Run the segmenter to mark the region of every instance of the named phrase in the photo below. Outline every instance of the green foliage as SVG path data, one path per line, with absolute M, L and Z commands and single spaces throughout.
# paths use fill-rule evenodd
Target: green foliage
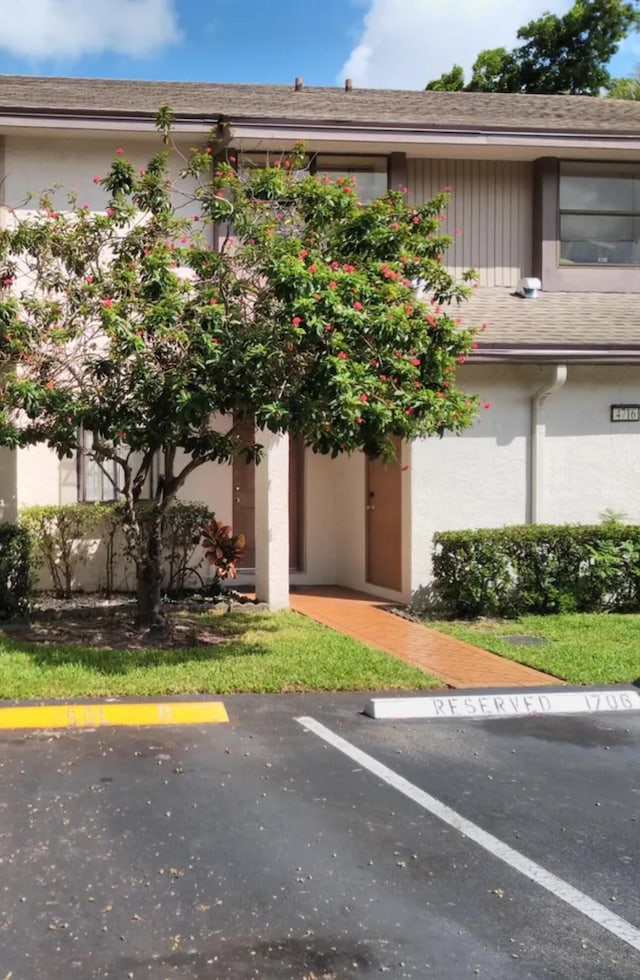
M 0 526 L 0 618 L 5 619 L 28 613 L 30 606 L 33 581 L 33 573 L 30 535 L 26 528 L 3 522 Z
M 480 53 L 473 67 L 471 81 L 465 86 L 459 66 L 427 85 L 428 89 L 456 91 L 464 87 L 466 91 L 528 93 L 533 94 L 574 94 L 597 96 L 612 85 L 616 88 L 615 98 L 628 98 L 633 96 L 620 94 L 624 89 L 618 82 L 613 83 L 607 67 L 622 41 L 639 28 L 640 21 L 636 3 L 628 0 L 576 0 L 570 10 L 559 16 L 548 11 L 519 29 L 517 37 L 521 43 L 511 51 L 501 48 L 486 50 Z
M 638 642 L 638 615 L 618 613 L 595 613 L 536 616 L 524 616 L 514 620 L 439 621 L 430 621 L 429 626 L 472 644 L 565 680 L 571 684 L 595 685 L 632 683 L 640 678 L 640 646 Z M 528 645 L 514 644 L 507 639 L 511 635 L 526 635 L 547 640 L 542 644 Z
M 78 567 L 87 560 L 87 538 L 90 534 L 99 535 L 102 529 L 102 521 L 109 509 L 108 505 L 89 505 L 78 503 L 65 505 L 36 505 L 23 508 L 20 513 L 20 523 L 29 533 L 33 542 L 35 561 L 48 569 L 56 595 L 60 598 L 67 598 L 71 596 Z
M 215 576 L 216 583 L 229 577 L 235 579 L 237 572 L 237 567 L 244 557 L 245 537 L 242 533 L 234 535 L 231 527 L 212 518 L 202 529 L 202 544 L 205 550 L 205 556 L 210 565 L 214 566 L 216 571 Z
M 435 594 L 452 617 L 506 616 L 611 610 L 622 611 L 640 611 L 640 526 L 609 523 L 596 526 L 580 525 L 550 526 L 538 525 L 516 526 L 498 529 L 443 532 L 436 534 L 434 557 Z
M 116 564 L 130 560 L 123 531 L 125 512 L 124 504 L 115 502 L 100 504 L 75 504 L 24 507 L 20 514 L 20 523 L 31 534 L 36 564 L 46 567 L 58 598 L 69 598 L 74 588 L 80 566 L 89 560 L 89 539 L 104 546 L 104 590 L 109 596 L 116 588 Z M 165 513 L 162 528 L 162 553 L 161 557 L 162 587 L 170 595 L 184 594 L 191 576 L 199 577 L 198 569 L 203 559 L 198 555 L 201 527 L 215 516 L 206 505 L 198 502 L 174 501 Z M 138 504 L 137 510 L 143 533 L 151 512 L 151 505 L 144 500 Z
M 441 91 L 459 91 L 464 89 L 465 85 L 464 71 L 461 66 L 454 64 L 453 68 L 448 72 L 444 73 L 440 78 L 431 81 L 426 85 L 426 90 Z
M 609 527 L 613 526 L 615 527 L 627 524 L 628 520 L 627 515 L 623 512 L 610 508 L 606 508 L 599 516 L 602 524 Z
M 202 561 L 201 557 L 196 558 L 200 543 L 202 526 L 206 523 L 215 519 L 212 511 L 204 504 L 197 502 L 174 501 L 165 514 L 162 532 L 163 550 L 163 566 L 165 573 L 162 586 L 169 595 L 182 595 L 186 590 L 189 578 L 193 576 L 200 577 L 198 568 Z
M 152 645 L 134 649 L 102 648 L 91 642 L 83 644 L 81 634 L 76 643 L 38 643 L 0 636 L 0 688 L 5 698 L 25 699 L 75 697 L 139 697 L 195 693 L 345 691 L 417 690 L 442 686 L 435 678 L 380 650 L 362 644 L 295 613 L 259 614 L 233 613 L 225 616 L 203 615 L 194 620 L 198 632 L 204 630 L 217 639 L 188 647 L 177 645 L 157 649 Z
M 613 79 L 609 86 L 607 94 L 609 98 L 631 101 L 636 101 L 640 100 L 640 66 L 636 66 L 634 74 L 628 77 Z
M 171 110 L 165 106 L 157 118 L 164 148 L 139 170 L 119 150 L 107 174 L 94 180 L 105 190 L 105 212 L 93 214 L 72 191 L 58 208 L 59 191 L 45 191 L 0 230 L 0 443 L 14 447 L 45 443 L 64 457 L 79 451 L 79 431 L 89 436 L 83 452 L 99 464 L 116 464 L 128 553 L 136 565 L 141 615 L 155 617 L 159 605 L 161 534 L 164 516 L 190 473 L 207 462 L 229 463 L 235 458 L 260 459 L 261 442 L 246 444 L 229 418 L 254 418 L 257 428 L 299 436 L 319 454 L 362 451 L 372 457 L 393 454 L 392 436 L 407 440 L 468 428 L 476 413 L 478 400 L 457 388 L 456 369 L 472 347 L 473 332 L 462 329 L 454 308 L 468 296 L 472 271 L 456 282 L 443 262 L 452 239 L 441 233 L 448 194 L 414 206 L 398 188 L 369 204 L 360 203 L 351 179 L 322 179 L 301 171 L 301 149 L 263 169 L 217 161 L 222 144 L 196 148 L 186 159 L 173 143 Z M 142 528 L 137 507 L 153 478 L 152 503 Z M 210 238 L 222 228 L 233 227 L 233 238 L 212 251 Z M 67 593 L 73 570 L 66 569 L 55 587 Z

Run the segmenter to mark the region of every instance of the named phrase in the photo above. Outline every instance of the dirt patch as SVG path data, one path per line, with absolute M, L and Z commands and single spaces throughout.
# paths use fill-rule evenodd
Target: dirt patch
M 195 614 L 168 612 L 167 627 L 160 630 L 139 629 L 134 622 L 134 609 L 130 605 L 126 608 L 94 607 L 90 616 L 86 608 L 48 615 L 42 613 L 30 622 L 4 624 L 0 633 L 8 637 L 46 645 L 66 645 L 114 649 L 157 649 L 190 648 L 228 642 L 232 637 L 228 631 L 215 632 Z

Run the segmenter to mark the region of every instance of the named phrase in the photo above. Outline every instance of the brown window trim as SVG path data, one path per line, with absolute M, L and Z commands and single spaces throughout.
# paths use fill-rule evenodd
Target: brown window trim
M 560 163 L 564 161 L 556 157 L 539 158 L 534 164 L 533 227 L 533 261 L 532 275 L 541 280 L 543 290 L 547 292 L 640 292 L 640 267 L 611 265 L 571 266 L 559 265 L 560 222 L 559 197 Z M 607 161 L 599 161 L 590 161 L 605 166 Z

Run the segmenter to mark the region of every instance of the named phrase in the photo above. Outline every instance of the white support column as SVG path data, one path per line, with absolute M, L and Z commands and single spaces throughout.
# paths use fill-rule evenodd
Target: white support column
M 265 430 L 255 435 L 264 448 L 262 459 L 256 468 L 255 481 L 255 508 L 256 590 L 257 598 L 268 603 L 271 609 L 289 609 L 289 438 L 285 435 L 275 435 Z

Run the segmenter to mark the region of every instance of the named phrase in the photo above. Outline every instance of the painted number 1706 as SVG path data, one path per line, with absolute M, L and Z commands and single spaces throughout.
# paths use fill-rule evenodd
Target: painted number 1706
M 602 692 L 598 693 L 584 693 L 587 709 L 590 711 L 611 711 L 636 709 L 639 707 L 638 698 L 627 692 Z

